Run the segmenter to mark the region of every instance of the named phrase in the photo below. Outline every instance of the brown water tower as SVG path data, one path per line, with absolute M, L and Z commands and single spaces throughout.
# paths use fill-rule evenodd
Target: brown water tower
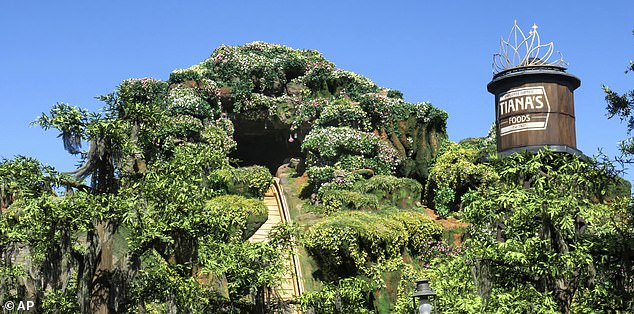
M 495 103 L 497 138 L 497 150 L 500 155 L 505 156 L 521 150 L 535 151 L 547 147 L 551 150 L 583 155 L 576 147 L 576 139 L 574 105 L 574 91 L 582 82 L 576 77 L 565 72 L 564 61 L 560 58 L 554 61 L 549 60 L 553 53 L 553 43 L 542 44 L 535 24 L 527 37 L 515 23 L 508 40 L 501 39 L 501 51 L 494 56 L 494 75 L 492 80 L 487 86 L 488 91 L 495 95 Z

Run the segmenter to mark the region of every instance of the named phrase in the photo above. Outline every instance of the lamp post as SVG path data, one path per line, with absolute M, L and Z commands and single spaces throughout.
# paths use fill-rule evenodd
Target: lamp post
M 414 314 L 431 314 L 433 309 L 433 314 L 437 314 L 436 301 L 436 294 L 429 285 L 429 280 L 424 278 L 416 281 L 416 289 L 412 295 L 413 302 L 415 310 L 414 309 Z M 430 297 L 433 297 L 433 307 L 430 303 Z

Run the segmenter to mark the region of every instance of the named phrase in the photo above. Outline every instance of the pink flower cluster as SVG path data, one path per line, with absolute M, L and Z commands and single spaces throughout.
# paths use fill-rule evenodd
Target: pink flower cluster
M 420 244 L 419 250 L 419 256 L 421 262 L 425 268 L 430 268 L 432 260 L 436 258 L 444 258 L 454 256 L 460 254 L 464 248 L 463 246 L 453 246 L 445 241 L 425 241 Z

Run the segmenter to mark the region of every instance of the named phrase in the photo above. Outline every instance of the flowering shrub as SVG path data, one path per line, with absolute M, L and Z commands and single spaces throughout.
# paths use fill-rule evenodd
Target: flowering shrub
M 379 87 L 369 79 L 365 77 L 352 72 L 339 69 L 335 69 L 331 74 L 329 81 L 329 86 L 332 86 L 331 90 L 335 90 L 335 95 L 340 94 L 347 95 L 356 100 L 363 94 L 377 92 L 379 91 Z
M 333 179 L 321 185 L 320 188 L 325 188 L 333 190 L 351 189 L 356 181 L 361 179 L 361 176 L 357 173 L 346 170 L 339 169 L 335 169 L 332 174 Z
M 123 81 L 118 88 L 119 97 L 125 102 L 151 103 L 158 100 L 162 100 L 166 93 L 169 85 L 166 82 L 151 78 L 142 78 L 140 79 L 128 79 Z
M 233 111 L 237 113 L 256 110 L 268 112 L 269 115 L 279 116 L 282 121 L 288 120 L 291 118 L 285 116 L 290 114 L 284 109 L 290 106 L 288 105 L 295 100 L 292 97 L 285 95 L 277 97 L 266 96 L 266 95 L 254 93 L 248 99 L 235 103 L 234 106 Z M 258 117 L 261 118 L 261 116 L 258 112 Z M 279 107 L 283 110 L 278 110 Z
M 127 79 L 122 82 L 115 93 L 99 97 L 103 102 L 110 103 L 113 109 L 116 108 L 120 116 L 124 117 L 132 121 L 151 121 L 155 119 L 156 115 L 162 111 L 165 107 L 165 101 L 168 90 L 168 83 L 151 78 L 143 78 L 141 79 Z
M 328 100 L 323 98 L 317 98 L 313 99 L 301 101 L 295 104 L 294 109 L 293 116 L 291 124 L 291 129 L 296 129 L 300 127 L 303 123 L 314 121 L 321 113 L 324 107 L 328 104 Z
M 318 188 L 320 186 L 324 183 L 329 182 L 334 178 L 334 174 L 335 168 L 331 166 L 312 166 L 306 169 L 309 179 L 309 183 L 314 186 Z
M 237 146 L 237 144 L 233 138 L 232 135 L 233 130 L 228 130 L 224 128 L 234 127 L 232 124 L 222 123 L 216 126 L 210 126 L 203 130 L 200 135 L 202 140 L 206 143 L 215 148 L 227 154 L 233 152 Z
M 445 241 L 439 241 L 423 240 L 419 242 L 418 241 L 417 250 L 419 254 L 420 261 L 425 268 L 430 268 L 432 260 L 439 258 L 445 258 L 457 255 L 461 253 L 464 248 L 460 246 L 453 246 Z
M 367 158 L 361 155 L 354 155 L 346 154 L 339 157 L 337 164 L 338 166 L 344 169 L 356 170 L 357 169 L 379 169 L 382 165 L 374 159 Z M 382 170 L 377 172 L 383 172 Z
M 364 131 L 368 131 L 370 127 L 370 122 L 367 115 L 359 105 L 351 102 L 346 99 L 339 99 L 335 101 L 327 104 L 323 109 L 318 119 L 316 119 L 315 124 L 323 127 L 330 126 L 350 126 Z
M 338 156 L 348 154 L 359 155 L 366 158 L 373 158 L 378 163 L 374 172 L 386 174 L 393 172 L 400 161 L 397 151 L 389 144 L 373 134 L 359 131 L 348 127 L 327 127 L 325 128 L 317 128 L 307 135 L 302 145 L 302 149 L 307 151 L 312 154 L 318 159 L 332 163 L 336 162 Z
M 170 82 L 175 83 L 191 80 L 198 81 L 205 78 L 220 82 L 231 89 L 232 96 L 238 101 L 248 99 L 252 93 L 261 93 L 271 96 L 280 96 L 283 91 L 283 86 L 292 79 L 302 76 L 311 69 L 332 67 L 332 63 L 326 61 L 319 52 L 312 50 L 296 50 L 280 45 L 258 42 L 254 42 L 241 46 L 222 46 L 214 50 L 210 58 L 200 64 L 187 69 L 175 70 L 170 76 Z
M 216 102 L 213 105 L 206 101 L 199 93 L 197 89 L 189 88 L 177 88 L 169 90 L 168 103 L 168 112 L 173 115 L 184 114 L 200 118 L 212 118 L 216 117 L 221 113 L 220 104 Z
M 195 81 L 199 81 L 204 77 L 205 69 L 197 65 L 191 67 L 187 69 L 179 69 L 175 70 L 170 74 L 169 78 L 169 82 L 173 84 L 178 83 L 184 82 L 192 80 Z
M 444 125 L 448 117 L 446 112 L 433 106 L 429 103 L 408 103 L 399 98 L 388 97 L 389 93 L 382 93 L 376 92 L 364 94 L 360 96 L 360 105 L 370 116 L 373 122 L 378 125 L 388 125 L 393 122 L 407 119 L 411 116 L 415 116 L 419 122 L 427 124 Z
M 232 121 L 224 117 L 221 117 L 215 121 L 215 125 L 219 128 L 223 130 L 227 135 L 229 137 L 233 140 L 233 135 L 235 131 L 235 128 Z

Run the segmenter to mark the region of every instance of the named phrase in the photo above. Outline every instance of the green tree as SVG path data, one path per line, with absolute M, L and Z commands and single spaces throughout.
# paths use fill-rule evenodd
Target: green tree
M 261 200 L 273 177 L 262 167 L 232 168 L 227 155 L 235 148 L 230 121 L 219 117 L 219 111 L 201 106 L 195 92 L 169 94 L 167 82 L 146 78 L 124 81 L 114 93 L 100 97 L 107 104 L 98 114 L 65 104 L 55 104 L 49 113 L 42 114 L 35 123 L 46 129 L 57 129 L 68 152 L 81 157 L 82 165 L 76 170 L 63 175 L 31 158 L 21 157 L 0 162 L 0 198 L 3 211 L 0 217 L 1 288 L 0 299 L 35 300 L 39 309 L 51 312 L 133 312 L 155 310 L 166 312 L 223 312 L 235 307 L 247 309 L 253 305 L 242 298 L 279 282 L 284 268 L 282 264 L 283 240 L 252 244 L 245 241 L 266 219 L 267 211 Z M 90 145 L 86 151 L 80 150 L 85 142 Z
M 609 183 L 618 178 L 607 172 L 605 166 L 582 160 L 575 156 L 543 151 L 535 154 L 527 153 L 517 154 L 490 162 L 501 178 L 496 182 L 483 185 L 465 195 L 464 218 L 473 225 L 469 231 L 468 250 L 458 260 L 434 265 L 439 291 L 444 307 L 454 303 L 474 310 L 473 304 L 480 304 L 480 310 L 499 313 L 554 312 L 564 313 L 624 310 L 632 310 L 632 276 L 634 272 L 631 266 L 633 226 L 629 198 L 614 198 L 606 194 Z M 465 286 L 463 282 L 442 278 L 441 273 L 451 271 L 474 271 L 473 285 Z M 458 289 L 462 293 L 443 296 L 440 291 L 452 291 Z

